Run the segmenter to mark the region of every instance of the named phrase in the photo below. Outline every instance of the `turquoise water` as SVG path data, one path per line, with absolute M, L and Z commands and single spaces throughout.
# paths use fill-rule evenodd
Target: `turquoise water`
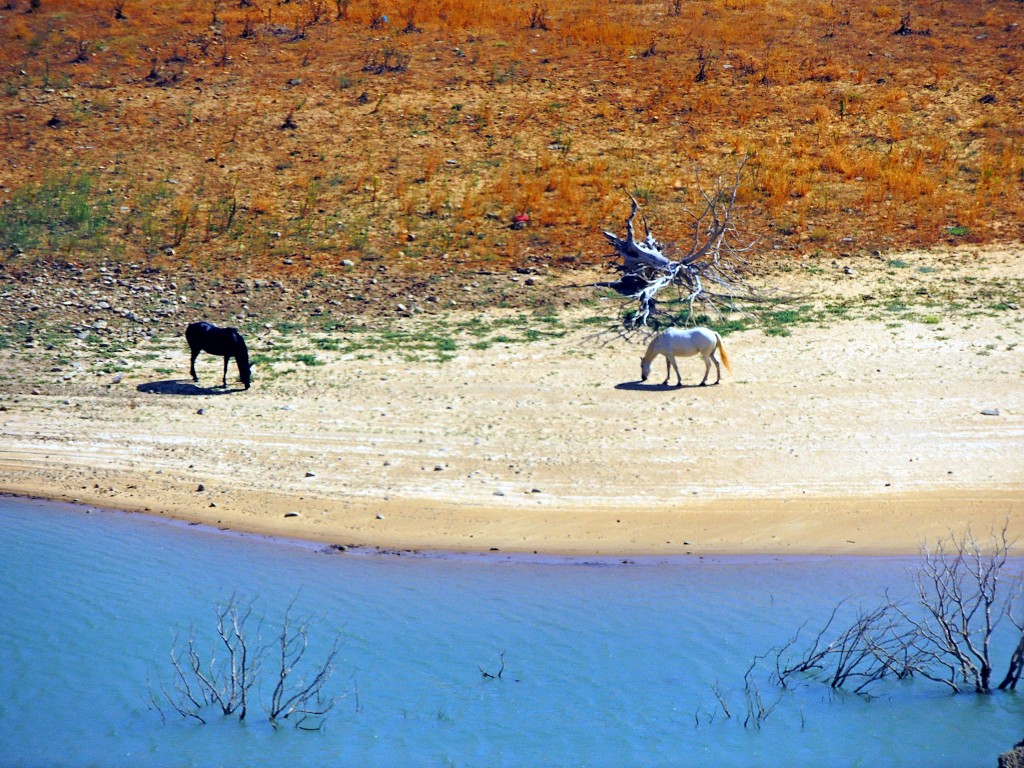
M 133 515 L 0 497 L 0 766 L 751 766 L 995 766 L 996 756 L 1024 736 L 1022 695 L 952 696 L 925 682 L 883 689 L 880 697 L 830 696 L 827 689 L 811 685 L 784 696 L 760 729 L 744 728 L 743 675 L 754 656 L 787 639 L 804 620 L 820 621 L 845 596 L 872 606 L 886 587 L 907 595 L 912 558 L 723 558 L 579 562 L 553 558 L 519 562 L 490 557 L 426 557 L 330 552 L 325 548 L 230 534 Z M 318 616 L 311 635 L 312 656 L 343 635 L 331 689 L 342 697 L 318 733 L 271 728 L 257 706 L 245 723 L 215 719 L 206 727 L 174 717 L 164 720 L 150 702 L 150 690 L 170 673 L 168 656 L 177 634 L 211 638 L 214 607 L 235 593 L 255 599 L 257 611 L 275 622 L 294 600 L 293 614 Z M 502 652 L 506 667 L 501 679 L 485 679 L 480 670 L 498 672 Z M 715 686 L 734 713 L 729 719 L 716 702 Z M 770 703 L 780 695 L 766 685 L 761 692 Z

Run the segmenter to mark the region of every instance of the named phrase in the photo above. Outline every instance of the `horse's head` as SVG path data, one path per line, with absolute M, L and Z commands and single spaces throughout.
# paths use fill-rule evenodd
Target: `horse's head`
M 250 388 L 251 380 L 251 367 L 247 348 L 243 338 L 236 330 L 233 334 L 234 354 L 239 372 L 239 376 L 246 390 Z
M 650 373 L 651 361 L 643 358 L 641 360 L 641 381 L 646 381 Z

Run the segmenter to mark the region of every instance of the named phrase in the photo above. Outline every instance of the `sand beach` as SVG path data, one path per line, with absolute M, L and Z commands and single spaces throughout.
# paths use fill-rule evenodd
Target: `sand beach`
M 200 357 L 198 385 L 188 378 L 188 354 L 179 322 L 123 353 L 124 373 L 91 371 L 87 347 L 71 347 L 75 363 L 44 371 L 30 349 L 7 349 L 0 416 L 0 491 L 162 515 L 230 529 L 364 547 L 617 555 L 705 553 L 850 554 L 912 553 L 928 542 L 968 527 L 977 535 L 1007 524 L 1012 538 L 1024 534 L 1024 328 L 1019 310 L 969 311 L 935 317 L 922 307 L 893 311 L 877 308 L 832 321 L 796 323 L 777 336 L 756 327 L 725 336 L 733 368 L 719 386 L 697 387 L 704 367 L 697 359 L 683 361 L 684 388 L 663 386 L 664 359 L 657 360 L 650 381 L 638 382 L 643 343 L 601 338 L 569 314 L 554 332 L 526 342 L 458 343 L 444 361 L 411 358 L 400 350 L 316 351 L 316 365 L 257 363 L 252 389 L 243 392 L 232 365 L 228 390 L 219 389 L 220 358 Z M 799 283 L 808 296 L 857 299 L 894 284 L 888 262 L 878 261 L 876 271 L 835 269 Z M 909 254 L 899 285 L 911 295 L 948 289 L 964 254 Z M 1019 250 L 990 248 L 973 267 L 992 280 L 1011 279 L 1020 266 Z M 281 348 L 281 334 L 270 328 L 248 340 L 253 351 Z M 503 316 L 495 309 L 468 318 L 479 322 Z M 396 327 L 432 321 L 398 317 Z

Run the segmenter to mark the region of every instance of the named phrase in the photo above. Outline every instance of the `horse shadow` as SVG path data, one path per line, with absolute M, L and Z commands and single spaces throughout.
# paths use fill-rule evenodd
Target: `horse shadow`
M 641 381 L 630 381 L 620 383 L 615 385 L 615 389 L 627 391 L 650 392 L 664 392 L 677 391 L 683 389 L 698 389 L 703 388 L 698 384 L 688 384 L 678 385 L 659 383 L 648 383 Z
M 188 380 L 164 380 L 143 383 L 136 386 L 137 391 L 143 393 L 166 395 L 191 396 L 210 395 L 224 395 L 244 391 L 244 388 L 226 388 L 221 386 L 207 387 L 201 387 Z

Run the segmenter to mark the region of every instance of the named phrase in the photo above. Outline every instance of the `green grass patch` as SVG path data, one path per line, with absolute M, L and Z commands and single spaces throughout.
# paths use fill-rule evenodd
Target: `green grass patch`
M 69 174 L 16 191 L 8 203 L 0 206 L 0 249 L 5 250 L 45 247 L 61 250 L 71 249 L 92 250 L 102 245 L 102 237 L 110 222 L 109 214 L 110 202 L 107 196 L 99 194 L 95 189 L 96 181 L 91 173 Z
M 325 365 L 325 362 L 317 358 L 315 354 L 309 353 L 300 353 L 293 355 L 292 359 L 293 361 L 302 363 L 308 367 L 315 367 Z

